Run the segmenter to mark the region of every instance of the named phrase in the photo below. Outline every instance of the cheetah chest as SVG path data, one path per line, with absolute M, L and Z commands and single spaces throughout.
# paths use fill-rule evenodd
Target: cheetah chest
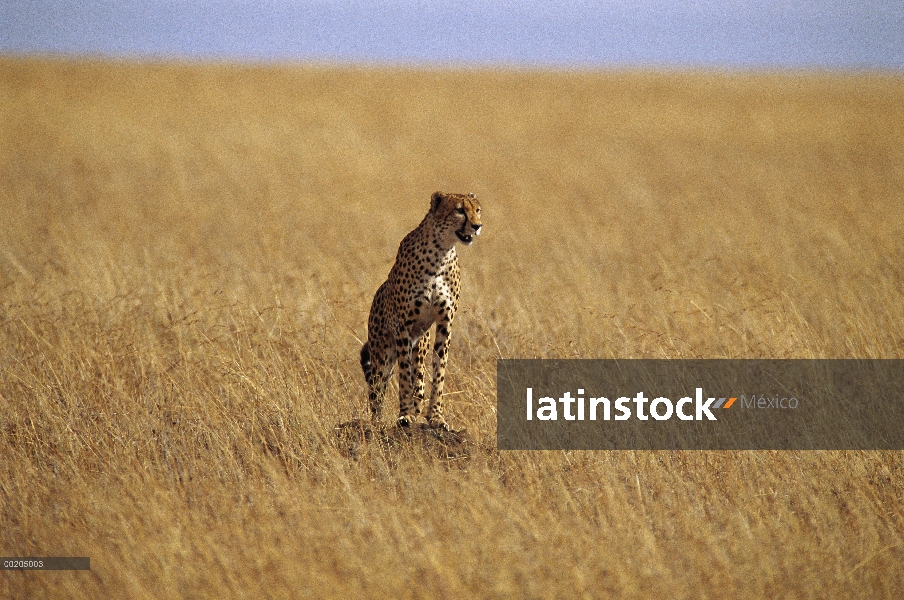
M 436 272 L 426 271 L 418 278 L 417 285 L 411 296 L 409 314 L 413 313 L 412 318 L 414 331 L 419 334 L 430 328 L 434 323 L 453 316 L 457 305 L 458 287 L 458 278 L 451 264 L 446 264 Z

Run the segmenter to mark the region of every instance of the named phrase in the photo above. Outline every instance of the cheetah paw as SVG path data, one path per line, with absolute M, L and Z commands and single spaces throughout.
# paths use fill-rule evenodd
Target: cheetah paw
M 429 422 L 429 427 L 436 429 L 441 429 L 445 431 L 451 431 L 451 429 L 447 422 L 443 420 L 435 420 Z

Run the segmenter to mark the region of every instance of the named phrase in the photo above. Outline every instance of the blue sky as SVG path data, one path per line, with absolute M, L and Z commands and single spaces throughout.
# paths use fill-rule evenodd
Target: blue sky
M 29 54 L 38 53 L 167 58 L 341 62 L 547 66 L 640 66 L 740 68 L 807 68 L 904 70 L 904 0 L 851 1 L 813 0 L 727 0 L 669 1 L 501 0 L 497 2 L 474 0 L 421 1 L 417 0 L 297 0 L 102 0 L 0 0 L 0 53 Z

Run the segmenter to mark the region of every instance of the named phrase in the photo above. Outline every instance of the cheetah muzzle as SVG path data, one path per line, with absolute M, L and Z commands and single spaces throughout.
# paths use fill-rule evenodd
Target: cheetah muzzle
M 469 246 L 473 241 L 473 235 L 464 235 L 461 231 L 456 231 L 456 235 L 460 241 Z
M 428 356 L 432 357 L 433 376 L 431 393 L 426 415 L 427 422 L 430 427 L 450 429 L 444 417 L 443 390 L 452 324 L 457 311 L 460 293 L 460 273 L 455 246 L 457 241 L 469 246 L 481 231 L 480 204 L 473 194 L 447 194 L 437 192 L 432 195 L 429 210 L 420 224 L 404 238 L 400 245 L 396 259 L 387 279 L 375 293 L 368 320 L 368 339 L 361 349 L 361 365 L 369 390 L 370 409 L 374 420 L 380 419 L 386 387 L 395 365 L 399 364 L 399 409 L 398 426 L 409 426 L 415 423 L 421 411 L 425 394 L 425 370 Z M 435 325 L 435 340 L 431 346 L 429 330 Z

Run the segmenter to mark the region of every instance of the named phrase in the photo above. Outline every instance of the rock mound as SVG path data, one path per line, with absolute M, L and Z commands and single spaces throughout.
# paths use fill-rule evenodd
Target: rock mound
M 474 443 L 466 429 L 451 431 L 431 428 L 425 424 L 420 424 L 410 427 L 400 427 L 396 426 L 384 427 L 376 426 L 368 420 L 356 419 L 338 425 L 335 429 L 337 433 L 339 449 L 343 455 L 356 459 L 371 445 L 376 445 L 385 450 L 399 450 L 412 447 L 419 447 L 435 457 L 442 459 L 452 459 L 467 458 L 473 453 Z

